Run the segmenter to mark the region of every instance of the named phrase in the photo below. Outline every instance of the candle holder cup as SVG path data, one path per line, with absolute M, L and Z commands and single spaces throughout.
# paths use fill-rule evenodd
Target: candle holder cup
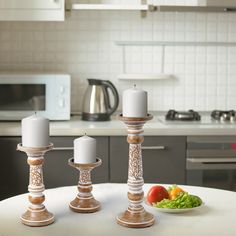
M 141 144 L 144 140 L 142 133 L 143 133 L 143 126 L 147 121 L 153 119 L 152 115 L 149 114 L 145 117 L 123 117 L 122 114 L 118 114 L 118 119 L 124 122 L 127 128 L 128 134 L 127 141 L 129 144 L 129 157 L 128 180 L 128 189 L 129 187 L 128 193 L 129 205 L 127 210 L 117 216 L 117 223 L 121 225 L 126 227 L 137 228 L 141 228 L 148 227 L 154 224 L 155 219 L 153 215 L 146 211 L 142 205 L 144 193 L 143 192 L 142 187 L 144 183 L 143 177 L 142 156 Z
M 21 222 L 28 226 L 45 226 L 50 224 L 54 222 L 54 215 L 47 211 L 46 207 L 42 204 L 45 200 L 45 196 L 44 196 L 43 192 L 45 188 L 43 180 L 43 171 L 42 167 L 44 160 L 44 154 L 53 148 L 53 143 L 45 147 L 25 147 L 21 144 L 17 144 L 17 150 L 21 151 L 26 153 L 28 157 L 27 162 L 30 166 L 29 177 L 29 183 L 28 188 L 29 194 L 28 198 L 30 205 L 25 213 L 21 217 Z
M 102 160 L 98 158 L 97 157 L 96 162 L 92 163 L 74 163 L 74 159 L 72 158 L 68 160 L 68 164 L 73 167 L 79 170 L 79 180 L 77 188 L 78 188 L 78 193 L 76 197 L 73 201 L 70 202 L 69 206 L 72 211 L 79 213 L 90 213 L 95 212 L 99 210 L 101 206 L 99 201 L 96 200 L 93 196 L 91 192 L 92 191 L 91 170 L 101 165 L 102 164 Z

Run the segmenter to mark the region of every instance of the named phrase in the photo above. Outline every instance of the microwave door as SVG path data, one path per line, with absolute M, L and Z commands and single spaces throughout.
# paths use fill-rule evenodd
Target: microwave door
M 0 111 L 44 111 L 46 106 L 46 98 L 45 100 L 46 92 L 46 85 L 44 84 L 1 84 L 0 87 Z

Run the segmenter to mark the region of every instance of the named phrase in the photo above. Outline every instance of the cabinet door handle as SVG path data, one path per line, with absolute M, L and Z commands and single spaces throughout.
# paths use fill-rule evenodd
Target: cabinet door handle
M 75 149 L 72 147 L 54 147 L 53 150 L 56 151 L 68 151 L 69 150 L 70 151 Z
M 236 159 L 234 157 L 228 158 L 223 157 L 221 158 L 187 158 L 187 162 L 196 163 L 203 163 L 201 164 L 208 163 L 215 163 L 213 164 L 218 163 L 218 164 L 225 163 L 235 163 L 236 161 Z
M 164 150 L 167 148 L 164 146 L 142 146 L 141 149 L 144 150 Z

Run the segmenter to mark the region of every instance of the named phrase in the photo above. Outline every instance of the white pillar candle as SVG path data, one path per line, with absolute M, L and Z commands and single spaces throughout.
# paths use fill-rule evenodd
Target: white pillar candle
M 36 114 L 32 115 L 32 116 L 22 119 L 22 125 L 21 129 L 22 133 L 22 145 L 25 147 L 44 147 L 49 145 L 49 120 L 43 117 L 41 117 Z
M 77 163 L 84 163 L 82 164 L 88 163 L 92 163 L 96 162 L 96 141 L 95 139 L 85 135 L 86 136 L 83 136 L 74 140 L 74 162 Z
M 147 115 L 147 92 L 140 89 L 134 88 L 130 88 L 132 89 L 128 89 L 123 92 L 123 100 L 122 109 L 123 117 L 146 117 Z

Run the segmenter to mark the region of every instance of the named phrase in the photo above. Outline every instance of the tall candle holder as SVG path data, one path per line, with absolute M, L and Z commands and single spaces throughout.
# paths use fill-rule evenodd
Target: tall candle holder
M 142 187 L 144 183 L 143 177 L 142 156 L 141 144 L 144 140 L 143 134 L 143 126 L 147 121 L 152 119 L 154 117 L 149 114 L 145 117 L 123 117 L 121 113 L 119 116 L 118 114 L 118 119 L 124 122 L 127 128 L 128 133 L 127 140 L 129 144 L 129 157 L 128 180 L 128 189 L 129 187 L 128 193 L 129 205 L 127 210 L 117 216 L 117 223 L 123 226 L 134 228 L 141 228 L 148 227 L 154 224 L 155 219 L 153 215 L 146 211 L 142 205 L 144 193 L 143 192 Z
M 43 147 L 25 147 L 21 144 L 17 144 L 17 150 L 21 151 L 26 153 L 28 157 L 27 162 L 30 166 L 29 177 L 29 183 L 28 188 L 29 194 L 28 199 L 30 204 L 27 210 L 21 217 L 21 222 L 28 226 L 45 226 L 50 224 L 54 222 L 54 215 L 47 211 L 46 207 L 42 204 L 45 200 L 45 197 L 43 193 L 45 189 L 43 178 L 43 171 L 42 167 L 44 160 L 44 154 L 49 151 L 53 148 L 53 144 L 49 144 L 49 146 Z
M 79 180 L 77 188 L 78 188 L 78 193 L 75 199 L 74 200 L 70 202 L 69 206 L 72 211 L 79 213 L 90 213 L 98 211 L 100 208 L 100 202 L 96 200 L 93 196 L 91 192 L 92 191 L 91 170 L 101 165 L 102 164 L 102 160 L 98 158 L 97 157 L 96 162 L 92 163 L 74 163 L 74 159 L 72 158 L 68 160 L 68 164 L 73 167 L 79 170 Z

